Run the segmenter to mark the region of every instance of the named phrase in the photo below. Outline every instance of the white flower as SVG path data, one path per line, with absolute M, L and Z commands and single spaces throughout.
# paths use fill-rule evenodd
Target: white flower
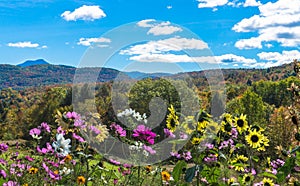
M 66 167 L 63 168 L 63 169 L 59 171 L 59 174 L 62 175 L 67 175 L 71 173 L 72 172 L 74 171 L 70 169 L 69 169 Z
M 69 145 L 71 141 L 70 139 L 66 139 L 65 141 L 63 134 L 56 134 L 56 140 L 58 141 L 54 141 L 52 145 L 57 153 L 62 156 L 65 156 L 69 154 L 70 153 L 70 149 L 68 149 L 72 146 L 70 145 Z

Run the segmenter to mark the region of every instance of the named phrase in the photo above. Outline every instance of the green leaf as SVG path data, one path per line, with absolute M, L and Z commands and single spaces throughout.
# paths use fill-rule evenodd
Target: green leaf
M 237 148 L 245 147 L 244 146 L 244 144 L 238 143 L 234 146 Z
M 186 168 L 187 163 L 184 161 L 179 161 L 174 168 L 172 174 L 173 177 L 175 182 L 178 182 L 180 178 L 181 173 L 182 175 L 182 170 L 185 166 Z
M 253 161 L 258 162 L 259 161 L 259 157 L 257 156 L 253 156 L 252 159 Z
M 283 182 L 285 180 L 286 176 L 291 173 L 291 171 L 295 165 L 295 158 L 293 157 L 289 158 L 288 158 L 283 166 L 278 169 L 278 172 L 276 176 L 277 177 L 277 181 L 279 182 Z
M 189 168 L 186 170 L 185 179 L 186 182 L 192 182 L 193 179 L 195 175 L 196 170 L 196 166 L 192 166 L 194 167 Z
M 264 173 L 258 174 L 263 177 L 267 177 L 275 179 L 277 179 L 277 176 L 271 173 L 267 172 L 262 172 Z

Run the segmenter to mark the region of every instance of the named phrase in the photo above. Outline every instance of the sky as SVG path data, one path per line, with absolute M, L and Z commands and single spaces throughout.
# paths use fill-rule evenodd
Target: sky
M 0 0 L 0 64 L 18 64 L 28 60 L 32 60 L 41 58 L 53 64 L 61 64 L 79 67 L 84 66 L 103 66 L 125 71 L 167 72 L 191 71 L 210 67 L 229 68 L 264 68 L 289 63 L 294 59 L 300 59 L 300 0 L 274 0 L 270 1 L 246 0 L 101 0 L 94 1 L 75 0 Z

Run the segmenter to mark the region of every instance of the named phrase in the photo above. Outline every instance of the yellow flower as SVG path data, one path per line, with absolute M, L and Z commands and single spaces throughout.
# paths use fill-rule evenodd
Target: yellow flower
M 28 186 L 27 182 L 26 184 L 21 185 L 23 186 Z
M 146 172 L 150 172 L 152 170 L 152 166 L 150 165 L 148 165 L 145 167 L 146 171 Z
M 236 178 L 234 177 L 232 177 L 227 180 L 227 184 L 230 185 L 236 182 Z
M 201 144 L 199 143 L 202 141 L 201 138 L 195 137 L 193 137 L 191 143 L 195 145 Z
M 250 130 L 248 136 L 247 134 L 245 138 L 247 143 L 253 148 L 259 148 L 261 147 L 263 142 L 264 142 L 263 139 L 264 136 L 260 133 L 255 130 L 253 131 Z
M 170 113 L 168 115 L 166 121 L 166 125 L 168 129 L 172 132 L 174 132 L 176 130 L 176 126 L 180 125 L 179 124 L 178 116 L 176 115 L 175 110 L 172 104 L 170 108 L 168 108 L 168 109 Z
M 196 122 L 194 119 L 194 116 L 188 116 L 184 119 L 186 120 L 182 123 L 184 124 L 182 125 L 185 130 L 187 134 L 190 134 L 195 130 Z
M 244 171 L 245 169 L 248 165 L 247 163 L 248 159 L 248 158 L 243 155 L 237 155 L 236 158 L 231 161 L 231 163 L 235 168 L 236 171 Z
M 206 134 L 217 134 L 218 130 L 219 132 L 220 127 L 218 123 L 211 121 L 213 122 L 209 122 L 206 128 Z
M 223 117 L 221 124 L 221 128 L 222 132 L 225 132 L 230 133 L 232 128 L 232 116 L 230 114 L 226 113 L 222 115 L 222 119 Z
M 32 174 L 36 174 L 38 172 L 38 168 L 32 167 L 29 169 L 29 173 Z
M 109 133 L 107 128 L 106 125 L 96 125 L 98 126 L 94 126 L 101 132 L 96 136 L 96 139 L 99 141 L 97 142 L 102 142 L 107 138 Z
M 210 122 L 206 120 L 202 120 L 204 121 L 198 122 L 197 129 L 198 132 L 204 132 L 205 129 L 209 123 Z
M 77 183 L 80 185 L 86 184 L 85 183 L 86 180 L 84 176 L 78 176 L 77 179 Z
M 271 179 L 269 178 L 264 178 L 262 181 L 264 186 L 274 186 L 275 185 Z
M 235 120 L 234 125 L 235 125 L 237 129 L 240 134 L 245 131 L 247 131 L 248 127 L 248 122 L 246 120 L 246 115 L 241 114 L 241 115 L 240 117 L 236 117 Z
M 167 183 L 170 179 L 170 174 L 166 171 L 162 171 L 161 173 L 162 179 L 163 181 L 167 181 Z
M 249 174 L 245 174 L 242 179 L 243 184 L 247 185 L 251 185 L 250 184 L 254 177 L 253 176 L 251 173 L 247 173 Z
M 72 160 L 72 157 L 69 153 L 64 159 L 65 162 L 68 162 Z

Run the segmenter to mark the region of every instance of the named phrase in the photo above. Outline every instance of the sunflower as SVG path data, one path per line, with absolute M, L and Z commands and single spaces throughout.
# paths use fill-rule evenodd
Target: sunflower
M 253 176 L 251 173 L 247 173 L 249 174 L 245 174 L 242 179 L 242 183 L 245 185 L 250 185 L 252 180 L 253 180 L 254 177 Z
M 234 124 L 236 127 L 239 133 L 241 133 L 245 131 L 247 131 L 248 127 L 248 122 L 246 120 L 246 115 L 241 114 L 241 115 L 240 117 L 236 117 L 235 120 Z
M 198 122 L 197 126 L 197 130 L 198 132 L 202 132 L 202 134 L 209 123 L 210 122 L 206 120 L 202 120 L 204 121 Z
M 274 186 L 275 185 L 273 181 L 271 181 L 273 180 L 269 178 L 265 178 L 262 180 L 263 186 Z
M 150 172 L 152 170 L 152 166 L 150 165 L 149 165 L 145 166 L 145 168 L 146 172 Z
M 185 119 L 184 123 L 183 121 L 183 127 L 185 130 L 187 134 L 191 134 L 195 129 L 196 123 L 196 121 L 195 121 L 193 116 L 187 116 Z
M 86 184 L 85 183 L 86 180 L 84 176 L 78 176 L 77 179 L 77 183 L 80 185 Z
M 200 144 L 201 140 L 202 142 L 201 138 L 195 137 L 193 137 L 191 142 L 193 145 L 197 145 Z
M 247 143 L 253 148 L 260 148 L 264 142 L 263 140 L 264 136 L 260 133 L 255 130 L 251 131 L 250 129 L 248 136 L 247 134 L 245 138 Z
M 29 174 L 36 174 L 38 172 L 38 168 L 32 167 L 28 170 L 29 172 Z
M 228 185 L 231 185 L 236 182 L 236 178 L 234 177 L 232 177 L 228 179 L 227 182 Z
M 223 118 L 221 124 L 221 128 L 222 132 L 225 132 L 230 133 L 232 128 L 232 116 L 230 114 L 226 113 L 222 115 Z
M 169 181 L 171 176 L 170 175 L 167 171 L 162 171 L 161 173 L 162 179 L 163 181 L 167 181 L 168 182 Z
M 176 128 L 177 125 L 178 127 L 179 123 L 178 116 L 176 115 L 175 110 L 172 104 L 170 108 L 168 108 L 168 109 L 170 113 L 168 115 L 166 121 L 166 125 L 168 129 L 172 132 L 174 132 Z
M 208 134 L 217 134 L 218 130 L 219 132 L 220 126 L 217 124 L 219 123 L 213 122 L 209 122 L 206 128 L 207 135 Z
M 237 155 L 236 158 L 234 158 L 231 162 L 231 163 L 235 168 L 236 171 L 245 171 L 245 168 L 249 165 L 247 164 L 248 158 L 243 155 Z

